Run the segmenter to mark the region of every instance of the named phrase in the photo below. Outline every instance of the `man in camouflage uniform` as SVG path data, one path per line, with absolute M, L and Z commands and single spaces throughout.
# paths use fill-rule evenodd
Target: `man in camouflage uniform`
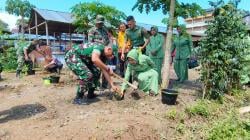
M 124 60 L 125 56 L 124 57 L 125 47 L 128 41 L 132 42 L 131 43 L 131 48 L 134 49 L 139 49 L 144 55 L 146 51 L 146 47 L 150 40 L 149 39 L 149 34 L 148 34 L 146 29 L 142 27 L 136 25 L 136 22 L 133 16 L 128 16 L 126 20 L 129 28 L 127 30 L 126 28 L 125 37 L 125 41 L 124 46 L 122 50 L 121 59 Z
M 3 69 L 1 62 L 0 65 L 0 81 L 2 79 L 1 74 L 1 73 Z
M 75 104 L 86 104 L 83 100 L 84 94 L 84 92 L 88 91 L 87 99 L 91 99 L 97 97 L 94 93 L 95 88 L 97 87 L 100 76 L 100 72 L 99 69 L 101 70 L 107 80 L 110 84 L 112 88 L 116 90 L 116 88 L 113 83 L 110 77 L 110 75 L 114 72 L 104 63 L 107 58 L 109 59 L 113 57 L 113 50 L 111 46 L 104 46 L 100 44 L 92 43 L 90 44 L 89 44 L 87 48 L 83 48 L 82 46 L 75 45 L 66 53 L 65 57 L 65 61 L 67 65 L 74 73 L 74 74 L 78 76 L 79 83 L 77 87 L 77 93 L 75 98 L 73 102 Z
M 96 18 L 95 22 L 95 26 L 90 29 L 88 33 L 88 41 L 92 43 L 94 42 L 103 44 L 104 45 L 108 45 L 110 41 L 109 42 L 108 32 L 106 28 L 104 26 L 104 17 L 100 15 L 97 15 Z
M 0 81 L 2 79 L 1 75 L 2 69 L 3 71 L 3 67 L 0 61 Z M 0 55 L 2 55 L 3 51 L 3 46 L 0 46 Z
M 32 70 L 33 64 L 29 57 L 29 53 L 30 53 L 34 50 L 39 51 L 37 52 L 41 53 L 40 49 L 38 45 L 39 44 L 39 40 L 34 40 L 30 43 L 29 43 L 25 41 L 19 41 L 17 44 L 18 48 L 17 49 L 17 53 L 18 59 L 17 61 L 18 65 L 16 71 L 16 77 L 18 77 L 19 79 L 23 66 L 26 65 L 28 66 L 28 72 L 31 72 Z

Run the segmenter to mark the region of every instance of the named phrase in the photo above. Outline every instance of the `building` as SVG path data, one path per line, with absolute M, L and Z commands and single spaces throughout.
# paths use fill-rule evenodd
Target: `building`
M 197 17 L 191 18 L 187 18 L 185 19 L 187 31 L 192 37 L 193 43 L 194 41 L 194 46 L 196 46 L 197 42 L 200 40 L 202 36 L 205 36 L 205 32 L 207 28 L 208 24 L 209 21 L 213 20 L 213 11 L 214 9 L 210 8 L 212 9 L 206 9 L 205 12 L 206 12 L 205 15 L 202 15 Z

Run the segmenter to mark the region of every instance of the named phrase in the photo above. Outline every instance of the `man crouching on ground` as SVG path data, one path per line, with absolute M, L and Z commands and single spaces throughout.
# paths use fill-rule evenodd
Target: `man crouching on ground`
M 153 96 L 158 94 L 158 74 L 156 70 L 155 69 L 153 61 L 147 56 L 142 54 L 137 50 L 135 49 L 133 49 L 128 53 L 127 58 L 128 64 L 125 75 L 125 80 L 129 81 L 130 76 L 132 76 L 132 79 L 138 81 L 138 88 L 143 91 L 147 94 Z M 124 96 L 125 89 L 127 88 L 127 84 L 123 82 L 122 89 L 121 89 Z
M 94 93 L 95 88 L 97 87 L 99 83 L 100 73 L 99 68 L 111 86 L 112 89 L 116 91 L 118 89 L 117 88 L 113 83 L 111 79 L 111 75 L 113 74 L 112 68 L 111 70 L 105 63 L 106 59 L 112 58 L 113 54 L 113 50 L 111 46 L 106 46 L 99 44 L 88 44 L 87 48 L 80 47 L 82 46 L 75 45 L 66 53 L 65 57 L 65 61 L 67 65 L 73 72 L 76 76 L 78 76 L 79 83 L 77 87 L 77 91 L 76 96 L 73 102 L 75 104 L 85 104 L 87 103 L 83 100 L 84 94 L 84 92 L 88 91 L 87 97 L 88 99 L 92 99 L 96 97 Z

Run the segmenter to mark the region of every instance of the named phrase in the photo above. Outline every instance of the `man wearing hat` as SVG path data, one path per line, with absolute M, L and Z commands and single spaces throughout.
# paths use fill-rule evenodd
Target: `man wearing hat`
M 18 58 L 17 62 L 18 64 L 16 72 L 16 77 L 18 77 L 19 79 L 23 66 L 26 65 L 27 65 L 28 69 L 28 73 L 32 71 L 33 65 L 33 64 L 29 56 L 30 53 L 34 50 L 35 50 L 40 53 L 42 53 L 39 47 L 39 40 L 34 40 L 30 43 L 25 42 L 27 41 L 22 41 L 18 42 L 17 54 Z
M 109 39 L 107 30 L 104 26 L 104 17 L 100 15 L 97 15 L 96 18 L 95 22 L 95 26 L 90 29 L 88 33 L 88 40 L 90 43 L 93 42 L 100 43 L 104 45 L 108 45 L 109 43 Z

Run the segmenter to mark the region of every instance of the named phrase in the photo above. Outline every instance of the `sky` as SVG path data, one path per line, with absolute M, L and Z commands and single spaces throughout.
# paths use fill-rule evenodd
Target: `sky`
M 132 11 L 132 7 L 136 2 L 136 0 L 98 0 L 101 2 L 107 5 L 108 5 L 112 6 L 128 15 L 133 15 L 135 18 L 137 22 L 144 23 L 161 26 L 166 26 L 160 21 L 166 16 L 164 15 L 163 15 L 161 10 L 154 12 L 150 12 L 149 14 L 143 13 L 141 13 L 137 10 Z M 46 9 L 59 11 L 70 12 L 72 7 L 76 4 L 80 3 L 81 2 L 88 2 L 97 1 L 95 0 L 28 0 L 30 3 L 41 9 Z M 4 13 L 5 5 L 6 0 L 0 0 L 0 19 L 4 21 L 9 24 L 9 28 L 13 28 L 15 21 L 13 21 L 13 17 L 12 15 L 9 19 L 8 14 Z M 196 3 L 200 5 L 201 7 L 205 9 L 210 8 L 210 6 L 208 2 L 208 0 L 179 0 L 179 2 L 188 3 Z M 241 10 L 242 9 L 250 11 L 250 0 L 241 0 L 241 1 L 238 6 Z M 226 3 L 229 0 L 225 0 Z M 210 0 L 213 1 L 218 1 L 216 0 Z

